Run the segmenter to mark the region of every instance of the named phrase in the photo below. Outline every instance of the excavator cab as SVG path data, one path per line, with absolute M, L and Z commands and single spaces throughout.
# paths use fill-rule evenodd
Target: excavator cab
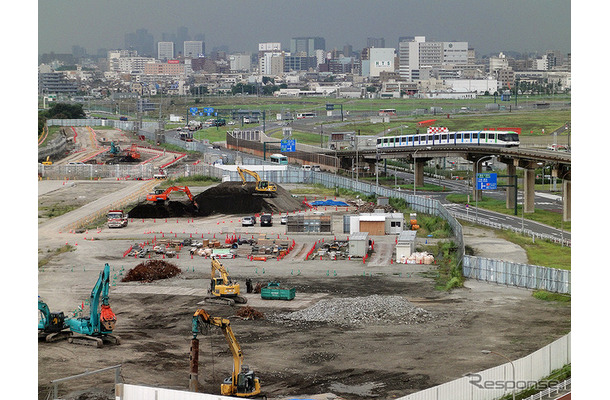
M 236 383 L 233 387 L 231 376 L 225 378 L 221 387 L 221 395 L 234 395 L 240 397 L 245 397 L 255 395 L 260 393 L 260 386 L 259 379 L 255 376 L 255 372 L 245 365 L 243 365 L 241 372 L 237 376 Z

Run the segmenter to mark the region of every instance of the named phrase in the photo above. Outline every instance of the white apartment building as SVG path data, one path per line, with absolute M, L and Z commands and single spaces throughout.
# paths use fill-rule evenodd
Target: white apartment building
M 127 57 L 137 57 L 137 51 L 125 50 L 112 50 L 107 52 L 107 56 L 109 71 L 119 71 L 119 59 Z
M 118 59 L 118 71 L 124 73 L 142 73 L 144 70 L 147 63 L 156 61 L 151 57 L 122 57 Z
M 235 72 L 250 72 L 251 68 L 251 57 L 250 53 L 246 53 L 242 54 L 233 54 L 228 57 L 229 59 L 230 71 Z
M 184 41 L 184 49 L 183 56 L 186 58 L 197 58 L 201 56 L 203 56 L 203 42 L 201 41 Z
M 259 75 L 275 76 L 279 76 L 283 75 L 284 57 L 284 52 L 264 52 L 259 58 Z
M 157 47 L 157 57 L 158 59 L 163 61 L 164 60 L 173 59 L 174 57 L 174 43 L 172 42 L 158 42 Z
M 425 68 L 437 67 L 453 65 L 468 65 L 468 42 L 427 42 L 424 36 L 415 36 L 413 40 L 409 41 L 403 41 L 399 43 L 399 60 L 400 64 L 399 73 L 402 78 L 410 80 L 414 79 L 415 71 Z
M 395 56 L 395 48 L 369 48 L 369 60 L 362 60 L 362 76 L 379 77 L 381 72 L 394 72 L 395 68 L 394 58 Z

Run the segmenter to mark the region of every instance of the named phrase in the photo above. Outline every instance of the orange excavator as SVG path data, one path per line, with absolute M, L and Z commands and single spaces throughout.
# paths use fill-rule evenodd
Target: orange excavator
M 148 202 L 149 201 L 154 202 L 158 205 L 164 205 L 169 198 L 169 194 L 174 191 L 182 192 L 186 193 L 186 194 L 195 207 L 198 208 L 196 201 L 190 190 L 187 186 L 171 186 L 164 190 L 162 189 L 157 189 L 153 192 L 148 194 L 146 198 Z

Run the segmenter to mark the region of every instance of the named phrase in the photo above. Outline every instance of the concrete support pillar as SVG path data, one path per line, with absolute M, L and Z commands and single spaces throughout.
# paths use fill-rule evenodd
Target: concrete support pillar
M 535 182 L 535 170 L 532 168 L 525 168 L 524 175 L 524 194 L 523 207 L 524 205 L 523 213 L 534 213 L 535 209 L 535 192 L 534 188 Z
M 416 159 L 414 163 L 414 178 L 415 182 L 414 182 L 416 187 L 422 187 L 424 184 L 424 167 L 426 163 L 426 160 L 420 160 Z
M 571 221 L 571 181 L 566 179 L 562 180 L 563 208 L 563 222 Z
M 472 195 L 472 200 L 470 201 L 481 201 L 482 199 L 482 190 L 477 190 L 477 174 L 481 172 L 481 164 L 483 163 L 479 163 L 477 158 L 477 161 L 473 162 L 473 169 L 472 186 L 473 190 Z
M 514 209 L 515 205 L 515 198 L 516 186 L 508 186 L 506 189 L 506 209 Z M 516 168 L 514 165 L 507 163 L 507 175 L 509 175 L 508 180 L 508 185 L 515 185 L 517 180 L 516 176 Z

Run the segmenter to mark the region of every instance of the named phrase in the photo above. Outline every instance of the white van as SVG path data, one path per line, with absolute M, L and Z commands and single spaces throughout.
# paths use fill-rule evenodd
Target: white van
M 313 164 L 312 169 L 315 172 L 319 172 L 321 171 L 321 167 L 318 165 L 314 165 Z
M 302 170 L 306 171 L 310 171 L 312 170 L 312 166 L 310 165 L 303 165 L 302 168 Z

